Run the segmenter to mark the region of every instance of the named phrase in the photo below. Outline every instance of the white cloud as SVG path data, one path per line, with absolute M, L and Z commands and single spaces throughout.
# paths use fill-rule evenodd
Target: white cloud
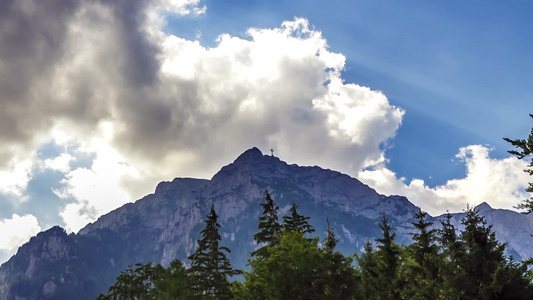
M 456 157 L 463 161 L 466 167 L 466 174 L 464 178 L 449 180 L 443 185 L 433 188 L 427 187 L 422 179 L 414 179 L 407 184 L 404 178 L 397 178 L 395 173 L 382 166 L 374 170 L 366 170 L 359 173 L 359 179 L 371 186 L 381 193 L 388 195 L 392 194 L 405 195 L 416 205 L 433 215 L 438 215 L 444 213 L 446 208 L 453 212 L 459 212 L 466 208 L 467 204 L 476 205 L 486 202 L 495 208 L 511 208 L 529 196 L 524 191 L 530 177 L 524 171 L 527 162 L 511 157 L 500 159 L 494 159 L 489 156 L 490 149 L 481 145 L 471 145 L 460 149 Z
M 60 155 L 54 158 L 49 159 L 45 159 L 44 162 L 43 168 L 45 168 L 57 171 L 66 172 L 70 170 L 70 163 L 73 158 L 70 154 L 66 153 L 61 153 Z
M 160 0 L 158 4 L 156 4 L 157 9 L 177 14 L 184 15 L 195 14 L 193 15 L 205 14 L 207 7 L 204 5 L 200 7 L 200 0 Z
M 4 169 L 0 169 L 0 194 L 9 195 L 17 197 L 22 201 L 26 199 L 22 195 L 28 184 L 31 179 L 31 170 L 33 166 L 33 162 L 29 159 L 25 159 L 27 160 L 20 161 Z
M 195 100 L 185 109 L 188 113 L 183 117 L 188 121 L 180 125 L 184 136 L 193 133 L 211 144 L 213 148 L 201 150 L 196 157 L 191 157 L 193 164 L 213 155 L 229 160 L 242 151 L 243 147 L 258 146 L 263 149 L 276 148 L 283 159 L 303 164 L 319 164 L 353 174 L 361 167 L 383 159 L 379 145 L 393 137 L 401 122 L 403 111 L 391 105 L 383 94 L 354 84 L 344 84 L 341 75 L 345 61 L 344 55 L 328 51 L 326 41 L 318 31 L 311 30 L 307 21 L 302 18 L 289 22 L 284 22 L 280 28 L 268 29 L 251 28 L 248 32 L 249 40 L 227 35 L 220 35 L 218 47 L 206 49 L 196 41 L 190 41 L 174 36 L 168 36 L 163 44 L 163 54 L 162 72 L 170 86 L 167 91 L 176 90 L 176 82 L 185 81 L 195 86 Z M 210 166 L 203 166 L 203 176 L 214 173 L 221 163 L 213 164 L 209 159 Z M 340 157 L 350 160 L 351 164 L 342 163 Z M 194 143 L 196 139 L 191 137 L 190 142 Z M 229 135 L 231 142 L 226 142 Z
M 55 191 L 58 196 L 65 199 L 73 200 L 74 202 L 68 204 L 61 210 L 60 214 L 66 224 L 66 229 L 69 231 L 77 232 L 88 223 L 94 221 L 100 216 L 131 201 L 131 199 L 127 192 L 120 186 L 120 181 L 123 176 L 135 176 L 136 172 L 124 162 L 122 157 L 111 148 L 104 144 L 99 144 L 96 148 L 96 157 L 90 169 L 84 168 L 79 168 L 68 172 L 64 181 L 65 188 Z
M 16 249 L 21 245 L 29 240 L 29 238 L 36 235 L 41 229 L 35 216 L 31 215 L 26 215 L 20 216 L 14 213 L 10 219 L 0 219 L 0 232 L 2 233 L 0 236 L 0 252 L 9 256 L 15 253 Z

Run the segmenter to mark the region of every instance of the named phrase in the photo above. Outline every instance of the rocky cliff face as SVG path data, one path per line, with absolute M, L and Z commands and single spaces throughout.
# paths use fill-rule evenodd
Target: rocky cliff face
M 383 212 L 388 216 L 397 233 L 397 242 L 409 243 L 412 217 L 419 210 L 404 197 L 379 195 L 374 190 L 357 180 L 341 173 L 316 167 L 303 167 L 288 164 L 275 157 L 263 155 L 258 149 L 252 148 L 241 155 L 231 164 L 222 168 L 211 180 L 177 178 L 170 182 L 163 182 L 158 185 L 154 193 L 103 216 L 93 223 L 88 225 L 76 235 L 67 235 L 61 228 L 55 227 L 38 235 L 21 247 L 16 255 L 0 267 L 0 300 L 9 299 L 93 299 L 115 281 L 116 276 L 129 264 L 150 262 L 166 264 L 176 258 L 183 260 L 193 252 L 209 208 L 213 203 L 219 217 L 224 244 L 233 250 L 229 256 L 235 268 L 246 268 L 246 260 L 255 247 L 252 237 L 257 230 L 257 219 L 261 212 L 260 204 L 263 200 L 263 191 L 268 189 L 284 215 L 293 201 L 297 203 L 300 213 L 311 217 L 311 223 L 320 237 L 325 238 L 326 218 L 330 219 L 332 226 L 340 239 L 338 249 L 348 254 L 360 251 L 365 241 L 377 237 L 380 233 L 377 223 Z M 480 207 L 489 222 L 503 241 L 507 241 L 512 253 L 524 257 L 533 256 L 530 239 L 523 236 L 533 231 L 531 218 L 513 212 Z M 461 216 L 457 215 L 453 222 L 459 222 Z

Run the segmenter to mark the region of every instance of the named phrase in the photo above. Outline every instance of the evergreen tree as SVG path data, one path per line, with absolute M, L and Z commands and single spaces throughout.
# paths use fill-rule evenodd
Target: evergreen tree
M 460 222 L 466 227 L 458 236 L 454 227 L 451 223 L 451 214 L 447 215 L 445 221 L 441 221 L 442 227 L 439 231 L 442 254 L 440 275 L 443 281 L 443 287 L 440 293 L 444 299 L 532 299 L 532 287 L 530 281 L 525 278 L 529 273 L 526 266 L 515 263 L 504 256 L 505 245 L 497 241 L 492 226 L 488 225 L 483 217 L 479 216 L 478 212 L 472 208 L 467 208 L 465 215 Z
M 514 146 L 519 149 L 519 151 L 515 150 L 507 151 L 511 154 L 516 156 L 517 158 L 522 159 L 529 157 L 531 157 L 531 160 L 528 166 L 529 167 L 523 171 L 533 176 L 533 126 L 527 139 L 518 139 L 512 140 L 508 138 L 504 138 L 504 140 L 510 143 Z M 517 208 L 521 208 L 526 209 L 526 212 L 529 213 L 533 212 L 533 197 L 528 198 L 522 203 L 517 205 Z M 533 193 L 533 182 L 530 182 L 528 188 L 526 188 L 526 192 Z M 530 117 L 533 118 L 533 114 L 530 114 Z
M 352 265 L 353 258 L 344 256 L 341 252 L 331 252 L 324 248 L 323 252 L 324 262 L 324 266 L 322 270 L 321 283 L 323 286 L 323 297 L 319 297 L 319 299 L 354 299 L 356 295 L 358 286 L 361 280 L 359 275 Z
M 269 256 L 265 259 L 258 257 L 250 261 L 251 271 L 244 274 L 245 281 L 242 286 L 238 285 L 236 299 L 270 299 L 274 300 L 281 299 L 351 299 L 355 282 L 353 275 L 354 271 L 349 260 L 339 260 L 335 263 L 326 256 L 327 252 L 319 248 L 317 238 L 307 239 L 301 231 L 294 230 L 290 232 L 284 231 L 280 238 L 280 245 L 268 248 Z
M 379 225 L 384 237 L 376 239 L 379 244 L 376 252 L 378 264 L 377 265 L 377 271 L 380 282 L 387 283 L 378 292 L 378 297 L 381 299 L 400 299 L 399 290 L 398 269 L 400 261 L 400 247 L 394 242 L 395 235 L 392 231 L 392 227 L 384 214 Z
M 308 223 L 309 217 L 300 215 L 297 211 L 297 205 L 293 202 L 290 209 L 291 215 L 283 217 L 283 228 L 288 232 L 296 231 L 304 233 L 304 234 L 308 233 L 312 233 L 316 230 Z
M 249 299 L 316 299 L 316 295 L 324 294 L 317 283 L 319 278 L 322 259 L 321 252 L 317 245 L 317 239 L 305 239 L 302 232 L 296 231 L 288 232 L 284 231 L 280 238 L 280 242 L 278 246 L 268 248 L 269 254 L 266 259 L 260 258 L 256 258 L 250 261 L 251 271 L 244 274 L 246 288 L 249 292 Z
M 268 254 L 267 247 L 274 246 L 278 245 L 278 240 L 281 233 L 281 226 L 278 221 L 278 213 L 279 209 L 277 205 L 275 204 L 267 190 L 266 189 L 264 193 L 265 197 L 265 203 L 260 204 L 263 208 L 263 214 L 259 218 L 259 222 L 258 227 L 259 231 L 253 237 L 256 243 L 259 245 L 263 244 L 264 246 L 252 252 L 252 256 L 256 256 L 266 257 Z
M 153 282 L 159 278 L 157 273 L 151 263 L 143 264 L 137 263 L 134 267 L 130 265 L 125 270 L 121 272 L 116 281 L 109 289 L 107 295 L 99 295 L 97 299 L 108 300 L 118 300 L 141 299 L 157 299 L 155 292 L 153 289 Z
M 378 298 L 378 290 L 381 286 L 378 276 L 378 263 L 376 253 L 372 248 L 372 244 L 368 239 L 363 247 L 363 252 L 360 256 L 356 254 L 356 261 L 359 269 L 360 275 L 360 284 L 358 293 L 362 299 L 369 300 Z
M 231 265 L 224 252 L 230 253 L 229 248 L 220 246 L 221 237 L 218 231 L 220 225 L 217 223 L 218 217 L 212 204 L 210 213 L 207 217 L 205 229 L 201 231 L 202 239 L 197 241 L 198 247 L 194 254 L 188 257 L 191 261 L 191 266 L 187 271 L 190 275 L 191 282 L 190 287 L 194 296 L 207 299 L 227 299 L 231 298 L 231 293 L 230 284 L 227 277 L 240 274 L 238 270 L 233 270 Z
M 151 263 L 143 264 L 137 263 L 135 267 L 129 266 L 118 276 L 116 282 L 110 287 L 107 295 L 100 294 L 96 299 L 99 300 L 129 300 L 133 299 L 152 300 L 171 300 L 190 299 L 186 285 L 187 281 L 187 275 L 183 264 L 178 260 L 173 260 L 168 268 L 164 268 L 159 264 L 153 267 Z
M 526 275 L 530 275 L 531 273 L 526 264 L 519 264 L 511 259 L 507 262 L 499 265 L 498 268 L 494 274 L 490 286 L 484 288 L 483 293 L 480 298 L 487 299 L 496 299 L 500 300 L 505 299 L 533 299 L 533 287 L 530 281 Z
M 439 248 L 436 243 L 436 229 L 431 229 L 433 223 L 426 221 L 427 213 L 420 210 L 414 217 L 417 221 L 412 223 L 416 231 L 412 234 L 413 243 L 408 248 L 408 255 L 413 259 L 413 263 L 408 265 L 407 275 L 409 283 L 402 293 L 403 298 L 417 298 L 428 299 L 440 293 L 441 283 L 439 276 L 439 267 L 441 264 L 441 259 L 439 255 Z
M 324 247 L 323 248 L 324 266 L 321 284 L 323 284 L 324 295 L 326 299 L 351 299 L 355 296 L 360 279 L 357 272 L 352 266 L 353 258 L 344 256 L 340 251 L 334 251 L 338 241 L 328 219 L 327 220 L 327 235 L 323 242 Z
M 499 266 L 506 264 L 504 253 L 505 245 L 497 241 L 496 237 L 491 225 L 487 225 L 484 217 L 479 216 L 478 212 L 473 208 L 467 208 L 466 213 L 461 222 L 465 227 L 460 236 L 462 245 L 465 253 L 459 259 L 460 266 L 464 271 L 464 275 L 460 278 L 462 283 L 464 283 L 464 294 L 466 299 L 478 299 L 480 295 L 484 293 L 484 289 L 490 286 L 494 275 Z
M 187 286 L 187 273 L 185 268 L 180 260 L 176 259 L 170 263 L 169 268 L 164 268 L 160 265 L 156 265 L 155 270 L 158 275 L 153 284 L 156 296 L 155 299 L 162 300 L 181 300 L 190 299 L 190 295 Z
M 327 221 L 327 236 L 323 242 L 325 247 L 326 251 L 331 252 L 333 252 L 338 242 L 332 228 L 331 229 L 330 223 L 328 218 Z
M 438 247 L 435 243 L 437 230 L 430 228 L 434 223 L 426 221 L 427 213 L 421 210 L 413 217 L 418 221 L 416 222 L 411 222 L 417 232 L 411 234 L 414 243 L 411 246 L 412 251 L 415 261 L 422 267 L 424 272 L 427 273 L 427 277 L 434 279 L 437 275 L 438 271 L 437 267 L 429 258 L 436 255 L 438 252 Z
M 454 295 L 459 295 L 463 289 L 464 283 L 461 279 L 465 276 L 463 267 L 461 265 L 461 261 L 464 254 L 464 248 L 458 237 L 456 227 L 451 223 L 452 215 L 447 213 L 443 222 L 441 219 L 441 229 L 437 231 L 439 235 L 438 239 L 442 249 L 441 255 L 443 264 L 440 271 L 441 276 L 443 280 L 443 294 L 445 299 L 452 299 Z

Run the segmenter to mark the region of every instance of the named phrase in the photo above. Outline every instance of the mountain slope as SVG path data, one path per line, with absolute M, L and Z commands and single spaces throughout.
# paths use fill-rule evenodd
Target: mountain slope
M 397 242 L 409 243 L 412 217 L 419 209 L 404 197 L 379 195 L 376 191 L 357 180 L 341 173 L 316 167 L 302 167 L 285 163 L 276 157 L 263 155 L 257 148 L 252 148 L 241 155 L 231 164 L 222 168 L 211 180 L 177 178 L 170 182 L 163 182 L 158 185 L 154 193 L 100 217 L 96 222 L 88 225 L 77 234 L 67 235 L 59 226 L 41 233 L 20 248 L 16 255 L 0 267 L 0 300 L 11 299 L 93 299 L 113 283 L 120 271 L 130 264 L 149 261 L 166 265 L 175 258 L 183 260 L 194 251 L 204 219 L 213 202 L 221 225 L 222 243 L 232 249 L 229 256 L 235 268 L 245 268 L 249 254 L 255 247 L 252 237 L 257 231 L 257 219 L 262 210 L 259 204 L 263 201 L 263 191 L 268 189 L 283 214 L 287 212 L 293 200 L 298 204 L 300 213 L 311 217 L 311 223 L 320 237 L 325 238 L 326 218 L 330 219 L 332 226 L 341 240 L 337 248 L 347 254 L 359 251 L 367 239 L 375 239 L 380 233 L 377 223 L 383 212 L 387 215 L 397 234 Z M 490 222 L 494 222 L 494 228 L 499 236 L 509 242 L 511 253 L 525 257 L 533 256 L 531 242 L 525 235 L 533 231 L 530 217 L 510 211 L 498 210 L 479 206 Z M 459 222 L 461 215 L 456 215 L 453 222 Z

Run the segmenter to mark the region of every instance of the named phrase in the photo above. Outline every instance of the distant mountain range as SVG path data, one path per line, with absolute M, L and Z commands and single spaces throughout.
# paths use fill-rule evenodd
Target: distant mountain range
M 397 243 L 410 244 L 413 216 L 419 209 L 403 196 L 384 196 L 354 178 L 338 172 L 317 167 L 304 167 L 288 164 L 273 156 L 264 155 L 255 147 L 244 152 L 231 164 L 224 167 L 210 180 L 186 178 L 177 178 L 170 182 L 163 182 L 158 185 L 155 192 L 133 203 L 127 204 L 101 217 L 95 222 L 88 225 L 77 234 L 66 234 L 62 228 L 56 227 L 40 233 L 18 249 L 18 253 L 0 267 L 0 300 L 15 299 L 93 299 L 115 282 L 116 276 L 130 264 L 150 262 L 168 265 L 175 257 L 188 263 L 185 258 L 194 251 L 211 204 L 215 206 L 221 226 L 222 243 L 233 251 L 228 255 L 234 267 L 246 269 L 247 258 L 255 248 L 252 237 L 257 231 L 257 219 L 261 212 L 260 204 L 264 198 L 263 191 L 268 190 L 281 211 L 281 215 L 285 215 L 293 201 L 298 205 L 300 214 L 312 217 L 310 223 L 316 228 L 316 233 L 321 239 L 325 237 L 327 217 L 339 239 L 338 249 L 347 254 L 359 252 L 367 240 L 372 240 L 381 234 L 377 223 L 384 212 L 395 229 Z M 488 204 L 484 203 L 476 207 L 493 227 L 499 240 L 507 243 L 508 253 L 519 259 L 533 257 L 533 215 L 524 215 L 508 210 L 492 209 Z M 452 222 L 461 228 L 460 221 L 463 214 L 454 214 Z M 431 218 L 438 226 L 441 217 Z

